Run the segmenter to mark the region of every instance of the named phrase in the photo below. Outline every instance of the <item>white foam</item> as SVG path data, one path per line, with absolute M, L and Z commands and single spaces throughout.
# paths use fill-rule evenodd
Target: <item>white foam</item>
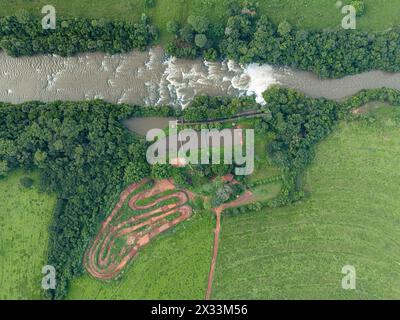
M 265 104 L 265 101 L 262 95 L 264 91 L 268 89 L 271 85 L 279 83 L 275 77 L 274 70 L 271 66 L 266 64 L 262 65 L 254 64 L 250 64 L 245 67 L 243 74 L 238 77 L 235 77 L 232 81 L 232 86 L 240 90 L 245 90 L 249 96 L 253 94 L 256 96 L 256 101 L 261 104 Z

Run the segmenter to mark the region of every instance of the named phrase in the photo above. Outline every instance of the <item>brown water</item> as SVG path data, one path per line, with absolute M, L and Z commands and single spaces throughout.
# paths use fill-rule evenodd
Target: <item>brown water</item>
M 228 70 L 228 63 L 209 63 L 198 60 L 193 61 L 174 59 L 168 59 L 161 48 L 156 47 L 146 52 L 136 52 L 111 56 L 99 53 L 94 53 L 65 58 L 57 56 L 45 55 L 30 57 L 14 58 L 7 56 L 4 52 L 0 52 L 0 101 L 18 103 L 31 100 L 49 101 L 60 100 L 66 100 L 75 101 L 99 98 L 112 103 L 127 103 L 145 105 L 163 104 L 186 105 L 197 94 L 224 95 L 233 95 L 238 94 L 238 90 L 233 87 L 231 81 L 241 70 Z
M 123 125 L 128 129 L 133 132 L 137 133 L 140 135 L 146 135 L 149 130 L 152 129 L 164 129 L 168 128 L 170 120 L 171 121 L 176 121 L 176 119 L 174 118 L 160 117 L 148 117 L 146 118 L 134 118 L 123 121 Z
M 155 47 L 146 52 L 136 52 L 111 56 L 99 53 L 91 53 L 68 58 L 46 55 L 32 57 L 14 58 L 7 56 L 4 52 L 0 52 L 0 101 L 19 103 L 32 100 L 48 101 L 61 100 L 75 101 L 98 98 L 114 103 L 125 103 L 145 105 L 168 104 L 184 107 L 198 94 L 235 96 L 256 93 L 259 102 L 263 102 L 261 93 L 272 84 L 276 83 L 299 90 L 313 97 L 325 97 L 331 99 L 339 99 L 352 95 L 365 88 L 378 88 L 384 86 L 400 90 L 400 73 L 393 74 L 377 71 L 370 72 L 335 80 L 322 80 L 310 73 L 284 68 L 275 68 L 268 65 L 257 65 L 241 66 L 231 61 L 211 63 L 200 60 L 188 60 L 168 58 L 160 47 Z

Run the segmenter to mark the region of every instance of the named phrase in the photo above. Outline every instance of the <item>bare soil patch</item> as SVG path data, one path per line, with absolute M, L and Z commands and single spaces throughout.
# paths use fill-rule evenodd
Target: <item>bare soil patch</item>
M 102 224 L 101 229 L 96 237 L 89 247 L 84 257 L 84 265 L 86 269 L 93 277 L 104 280 L 111 279 L 117 277 L 126 266 L 136 255 L 139 250 L 157 236 L 189 218 L 192 213 L 192 208 L 186 204 L 192 198 L 192 194 L 184 190 L 178 190 L 170 194 L 158 197 L 143 205 L 138 204 L 138 200 L 148 199 L 168 191 L 176 189 L 172 181 L 168 180 L 157 181 L 151 189 L 139 192 L 130 198 L 130 195 L 150 181 L 146 179 L 139 183 L 133 184 L 121 193 L 119 201 L 108 217 Z M 124 221 L 119 221 L 121 208 L 129 200 L 129 207 L 132 211 L 132 216 Z M 173 202 L 168 204 L 162 204 L 173 199 Z M 135 215 L 138 210 L 141 213 Z

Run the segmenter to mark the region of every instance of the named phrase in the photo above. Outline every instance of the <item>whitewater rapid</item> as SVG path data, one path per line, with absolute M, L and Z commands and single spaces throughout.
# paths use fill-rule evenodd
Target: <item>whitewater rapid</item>
M 254 68 L 253 66 L 243 67 L 231 61 L 219 62 L 209 62 L 201 60 L 187 60 L 168 57 L 160 47 L 155 47 L 146 52 L 139 52 L 135 51 L 127 54 L 109 55 L 98 53 L 92 53 L 65 58 L 53 55 L 15 58 L 8 56 L 3 52 L 0 53 L 0 100 L 5 102 L 18 103 L 34 100 L 46 101 L 63 100 L 76 101 L 94 99 L 102 99 L 114 103 L 126 103 L 146 105 L 160 105 L 167 104 L 185 107 L 192 100 L 195 95 L 203 94 L 212 95 L 226 95 L 235 96 L 255 93 L 260 101 L 262 91 L 275 81 L 272 68 L 268 67 Z
M 168 57 L 161 47 L 154 47 L 145 52 L 134 51 L 126 54 L 110 55 L 99 53 L 90 53 L 66 58 L 53 55 L 42 55 L 31 57 L 13 58 L 0 51 L 0 101 L 15 103 L 35 100 L 42 101 L 66 100 L 73 101 L 100 99 L 113 103 L 125 103 L 143 105 L 172 105 L 180 107 L 186 107 L 196 95 L 233 96 L 254 95 L 259 103 L 264 103 L 262 93 L 274 83 L 299 90 L 312 97 L 322 97 L 339 100 L 356 93 L 362 89 L 385 87 L 400 89 L 400 73 L 388 73 L 375 71 L 333 80 L 323 80 L 310 73 L 287 68 L 280 68 L 267 65 L 250 64 L 246 66 L 240 65 L 232 61 L 210 62 L 199 59 L 195 60 L 187 60 Z

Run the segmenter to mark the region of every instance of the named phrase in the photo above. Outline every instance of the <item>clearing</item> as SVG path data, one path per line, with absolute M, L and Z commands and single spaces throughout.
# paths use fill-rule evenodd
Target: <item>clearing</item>
M 19 170 L 12 173 L 5 179 L 0 179 L 0 299 L 40 299 L 42 294 L 41 281 L 43 276 L 42 267 L 46 264 L 49 233 L 48 229 L 51 223 L 57 197 L 38 192 L 38 173 L 26 174 Z M 35 181 L 33 186 L 29 189 L 22 187 L 19 181 L 23 177 L 30 177 Z

